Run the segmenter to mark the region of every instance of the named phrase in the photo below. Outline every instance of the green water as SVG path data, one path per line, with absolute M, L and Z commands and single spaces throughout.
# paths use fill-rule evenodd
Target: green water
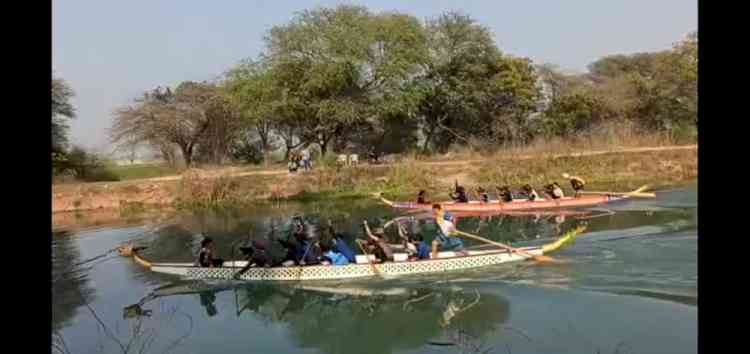
M 113 253 L 91 260 L 124 241 L 135 239 L 149 247 L 144 254 L 149 259 L 168 262 L 191 261 L 204 234 L 215 239 L 219 256 L 231 258 L 231 244 L 266 234 L 272 225 L 281 229 L 293 214 L 331 221 L 351 240 L 361 236 L 360 223 L 366 217 L 372 225 L 400 214 L 368 200 L 331 203 L 267 205 L 251 209 L 177 214 L 164 224 L 53 234 L 53 352 L 92 353 L 586 353 L 697 353 L 697 192 L 695 186 L 659 193 L 656 200 L 636 200 L 607 206 L 588 215 L 589 230 L 572 244 L 554 255 L 561 263 L 515 263 L 461 272 L 387 280 L 277 284 L 229 282 L 187 282 L 171 276 L 152 273 Z M 461 218 L 458 228 L 518 246 L 545 243 L 583 221 L 570 216 L 556 222 L 554 216 Z M 138 302 L 148 316 L 123 309 Z M 422 231 L 430 238 L 434 233 L 434 225 L 425 224 Z

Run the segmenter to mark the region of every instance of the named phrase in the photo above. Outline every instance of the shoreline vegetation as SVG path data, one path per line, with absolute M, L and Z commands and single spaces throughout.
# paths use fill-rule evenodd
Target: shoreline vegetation
M 402 200 L 412 200 L 419 189 L 425 189 L 432 200 L 447 200 L 447 192 L 456 180 L 471 191 L 478 185 L 494 191 L 494 185 L 508 184 L 516 188 L 525 183 L 530 183 L 538 188 L 551 181 L 558 181 L 567 193 L 571 192 L 568 184 L 561 176 L 565 171 L 587 178 L 587 189 L 596 190 L 629 191 L 647 183 L 654 190 L 690 183 L 697 179 L 697 145 L 664 145 L 660 146 L 617 147 L 578 149 L 572 147 L 542 146 L 503 150 L 485 156 L 468 150 L 451 152 L 440 159 L 419 159 L 414 156 L 405 156 L 399 161 L 381 165 L 337 166 L 333 162 L 319 161 L 311 172 L 291 174 L 284 170 L 264 169 L 246 172 L 236 166 L 210 170 L 190 169 L 179 175 L 119 182 L 69 183 L 53 185 L 53 225 L 62 223 L 67 214 L 110 210 L 121 218 L 146 212 L 152 208 L 185 209 L 220 208 L 283 200 L 304 202 L 337 199 L 371 198 L 371 193 L 383 192 L 385 197 Z

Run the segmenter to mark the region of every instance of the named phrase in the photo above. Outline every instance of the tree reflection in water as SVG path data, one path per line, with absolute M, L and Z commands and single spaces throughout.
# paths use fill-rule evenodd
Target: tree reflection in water
M 89 280 L 85 268 L 76 266 L 81 260 L 80 252 L 70 232 L 54 232 L 53 237 L 52 248 L 52 304 L 52 330 L 56 331 L 67 326 L 79 308 L 90 302 L 95 291 L 89 286 Z
M 501 329 L 509 314 L 509 301 L 496 295 L 457 287 L 415 288 L 393 287 L 385 289 L 377 289 L 364 285 L 320 285 L 310 286 L 302 284 L 296 286 L 252 283 L 236 286 L 234 292 L 238 316 L 253 316 L 267 323 L 285 323 L 292 341 L 301 348 L 315 348 L 327 353 L 382 353 L 419 348 L 429 345 L 452 345 L 464 352 L 484 352 L 483 339 L 489 334 Z M 177 294 L 200 293 L 200 301 L 210 317 L 215 308 L 213 302 L 214 294 L 227 288 L 217 289 L 213 283 L 214 290 L 202 291 L 196 281 L 161 288 L 148 297 L 148 301 L 141 301 L 142 307 L 155 298 Z

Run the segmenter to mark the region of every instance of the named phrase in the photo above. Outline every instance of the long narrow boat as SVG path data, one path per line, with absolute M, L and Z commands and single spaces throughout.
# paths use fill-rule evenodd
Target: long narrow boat
M 614 202 L 628 199 L 628 196 L 618 196 L 602 194 L 603 195 L 583 195 L 576 197 L 565 197 L 558 199 L 541 199 L 537 201 L 531 201 L 524 199 L 517 199 L 512 202 L 501 202 L 498 200 L 490 200 L 489 202 L 471 201 L 467 203 L 445 202 L 435 202 L 440 204 L 444 210 L 459 212 L 508 212 L 566 208 L 579 207 L 585 207 Z M 409 202 L 401 202 L 391 201 L 380 196 L 381 201 L 390 206 L 397 209 L 426 210 L 430 210 L 433 204 L 424 204 Z
M 421 260 L 395 262 L 354 264 L 344 265 L 325 265 L 261 268 L 251 268 L 239 277 L 242 280 L 295 281 L 346 279 L 380 276 L 389 277 L 462 270 L 505 263 L 522 261 L 528 259 L 532 256 L 540 256 L 557 250 L 585 230 L 585 226 L 581 226 L 567 233 L 554 242 L 540 246 L 519 248 L 524 253 L 514 252 L 498 248 L 483 250 L 468 250 L 468 255 L 459 255 L 454 252 L 440 252 L 437 258 Z M 238 270 L 247 265 L 247 261 L 225 261 L 221 267 L 206 268 L 195 266 L 191 263 L 157 263 L 146 260 L 134 250 L 130 255 L 134 256 L 135 261 L 155 272 L 177 275 L 190 279 L 232 279 Z

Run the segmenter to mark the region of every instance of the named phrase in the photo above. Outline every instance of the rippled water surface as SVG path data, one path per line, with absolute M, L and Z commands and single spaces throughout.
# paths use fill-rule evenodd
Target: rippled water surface
M 369 200 L 330 203 L 266 205 L 250 209 L 178 214 L 163 223 L 73 232 L 58 232 L 53 235 L 53 351 L 79 353 L 557 353 L 697 353 L 697 189 L 693 186 L 658 193 L 657 199 L 629 201 L 587 210 L 588 214 L 566 216 L 564 220 L 553 215 L 470 217 L 459 219 L 459 229 L 518 246 L 545 243 L 581 222 L 589 222 L 588 231 L 553 256 L 560 262 L 550 263 L 523 262 L 461 272 L 386 280 L 273 284 L 218 281 L 191 282 L 149 272 L 127 259 L 107 251 L 130 239 L 148 247 L 143 256 L 154 261 L 192 261 L 203 235 L 212 237 L 222 258 L 232 258 L 232 245 L 263 235 L 273 226 L 282 230 L 293 214 L 331 221 L 351 240 L 361 236 L 360 221 L 381 222 L 401 214 Z M 430 238 L 434 233 L 434 225 L 425 224 L 422 231 Z

